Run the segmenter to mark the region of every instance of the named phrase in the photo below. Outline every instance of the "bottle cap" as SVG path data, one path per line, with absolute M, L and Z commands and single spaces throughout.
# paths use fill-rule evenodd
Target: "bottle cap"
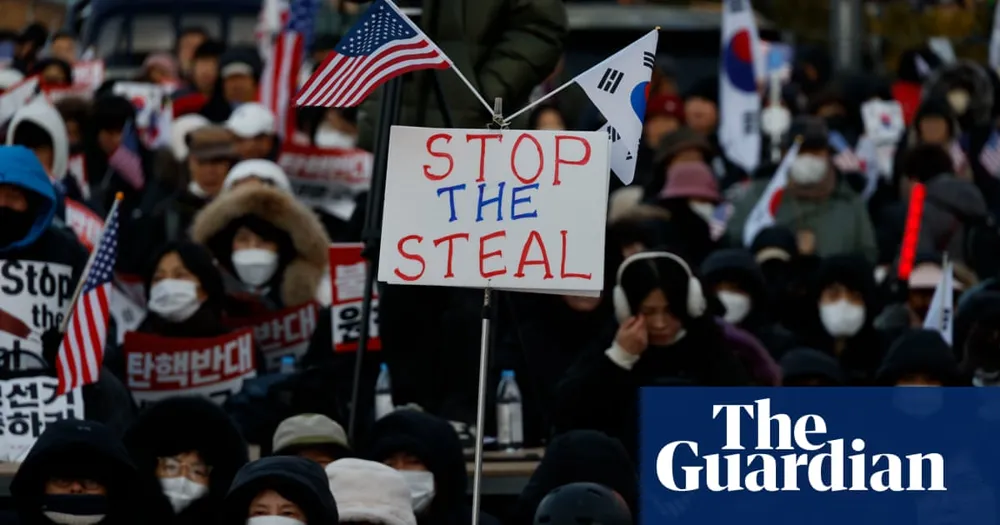
M 380 366 L 380 371 L 387 371 L 387 364 L 385 363 L 381 363 Z
M 503 378 L 513 378 L 515 374 L 513 370 L 503 370 L 501 376 Z
M 294 356 L 288 355 L 284 356 L 283 356 L 281 360 L 283 363 L 286 362 L 294 362 L 295 359 Z

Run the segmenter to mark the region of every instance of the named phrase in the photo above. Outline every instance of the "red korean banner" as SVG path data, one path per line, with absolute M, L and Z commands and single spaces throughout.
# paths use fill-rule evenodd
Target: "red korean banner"
M 169 397 L 181 395 L 200 395 L 211 399 L 220 405 L 232 395 L 241 391 L 244 380 L 256 377 L 253 332 L 246 329 L 214 338 L 172 338 L 136 332 L 126 334 L 124 344 L 127 386 L 140 406 Z
M 268 372 L 279 371 L 282 358 L 291 354 L 298 363 L 306 353 L 313 334 L 315 333 L 319 306 L 316 302 L 306 304 L 248 319 L 228 319 L 227 324 L 234 327 L 253 327 L 255 339 L 265 357 L 265 367 Z
M 332 293 L 332 302 L 331 307 L 333 343 L 335 352 L 356 352 L 360 338 L 363 291 L 366 277 L 366 266 L 362 254 L 363 245 L 359 243 L 331 244 L 329 253 Z M 374 288 L 371 309 L 368 350 L 381 350 L 381 344 L 379 335 L 378 308 L 378 296 Z
M 321 148 L 309 145 L 302 145 L 286 141 L 282 146 L 278 162 L 288 176 L 298 199 L 309 206 L 321 208 L 344 220 L 349 219 L 354 209 L 354 199 L 357 194 L 367 189 L 370 183 L 373 158 L 371 153 L 361 149 Z
M 67 198 L 65 201 L 65 215 L 66 223 L 75 234 L 83 245 L 90 251 L 98 242 L 103 229 L 104 223 L 103 219 L 84 205 L 76 201 Z

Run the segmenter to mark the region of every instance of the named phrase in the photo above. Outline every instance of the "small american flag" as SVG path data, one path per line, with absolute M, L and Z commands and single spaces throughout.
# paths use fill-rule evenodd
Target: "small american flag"
M 108 165 L 116 171 L 120 177 L 136 190 L 142 189 L 144 185 L 144 176 L 140 154 L 138 133 L 133 122 L 129 121 L 123 130 L 121 143 L 108 159 Z
M 105 228 L 97 248 L 93 253 L 87 267 L 84 284 L 74 305 L 64 331 L 64 336 L 59 349 L 57 359 L 58 386 L 57 395 L 61 395 L 80 387 L 97 381 L 102 363 L 109 321 L 110 300 L 118 239 L 118 212 L 120 197 L 115 202 L 105 222 Z
M 293 0 L 289 6 L 287 22 L 282 31 L 276 38 L 264 71 L 260 91 L 260 102 L 269 108 L 279 122 L 278 131 L 285 137 L 293 136 L 295 129 L 295 111 L 290 109 L 290 102 L 296 91 L 306 48 L 312 35 L 315 17 L 319 4 L 319 0 Z
M 830 131 L 828 138 L 828 142 L 835 153 L 831 160 L 834 165 L 840 173 L 859 172 L 864 172 L 865 162 L 858 156 L 840 132 Z
M 979 156 L 979 161 L 983 168 L 993 176 L 1000 176 L 1000 135 L 995 129 L 990 135 L 986 143 L 983 147 Z
M 375 89 L 390 78 L 412 71 L 424 69 L 447 69 L 452 63 L 435 44 L 388 0 L 376 0 L 341 40 L 334 50 L 314 72 L 295 99 L 298 106 L 348 107 L 357 106 Z

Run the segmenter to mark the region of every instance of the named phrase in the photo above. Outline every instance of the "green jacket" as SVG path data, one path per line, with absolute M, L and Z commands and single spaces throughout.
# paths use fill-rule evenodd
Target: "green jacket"
M 777 225 L 789 227 L 793 232 L 806 230 L 815 235 L 817 256 L 824 257 L 839 254 L 862 254 L 871 264 L 876 264 L 878 254 L 873 227 L 863 200 L 843 181 L 838 181 L 830 197 L 825 200 L 807 200 L 796 198 L 787 192 L 783 195 L 775 217 Z M 767 186 L 769 180 L 754 180 L 742 199 L 734 203 L 734 213 L 727 225 L 727 236 L 731 245 L 742 246 L 744 225 L 748 216 Z
M 420 25 L 428 36 L 440 47 L 491 106 L 495 97 L 502 97 L 504 114 L 510 114 L 527 104 L 532 89 L 554 70 L 563 49 L 563 42 L 567 32 L 567 16 L 563 0 L 423 0 L 424 10 Z M 453 128 L 484 128 L 492 117 L 452 70 L 426 70 L 406 75 L 400 116 L 396 124 L 442 127 L 443 121 L 434 92 L 433 74 L 439 79 L 451 114 Z M 373 146 L 383 89 L 378 89 L 363 103 L 359 112 L 359 146 L 370 150 Z

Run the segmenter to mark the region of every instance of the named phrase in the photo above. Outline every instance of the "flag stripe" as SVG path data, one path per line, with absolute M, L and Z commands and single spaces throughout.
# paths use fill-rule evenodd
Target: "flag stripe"
M 410 66 L 418 67 L 438 63 L 442 63 L 439 55 L 433 50 L 422 50 L 417 54 L 402 56 L 396 56 L 390 60 L 377 63 L 370 70 L 365 77 L 359 79 L 349 91 L 340 97 L 340 101 L 352 101 L 361 91 L 369 91 L 372 83 L 388 75 L 392 75 L 397 71 Z
M 448 64 L 435 55 L 424 60 L 399 63 L 385 69 L 380 68 L 377 75 L 366 84 L 362 91 L 354 96 L 345 103 L 345 107 L 351 107 L 356 106 L 360 103 L 383 82 L 383 77 L 402 74 L 416 70 L 425 69 L 429 66 L 436 66 L 432 68 L 447 68 Z
M 341 62 L 348 58 L 337 54 L 330 54 L 313 73 L 313 77 L 309 80 L 303 88 L 302 92 L 298 95 L 296 103 L 299 105 L 308 105 L 304 102 L 309 100 L 313 93 L 323 85 L 327 76 L 331 74 Z M 313 78 L 323 79 L 316 82 L 312 82 Z
M 403 43 L 393 43 L 382 49 L 377 51 L 371 57 L 366 57 L 362 60 L 363 68 L 356 68 L 349 77 L 350 80 L 347 86 L 348 90 L 353 89 L 358 83 L 362 82 L 361 77 L 367 75 L 372 68 L 378 68 L 388 60 L 391 61 L 400 59 L 404 59 L 409 56 L 414 56 L 423 54 L 429 45 L 426 40 L 418 39 L 411 42 Z M 344 91 L 342 88 L 338 93 L 337 98 L 340 99 L 344 98 Z
M 335 97 L 327 99 L 326 104 L 340 105 L 353 98 L 357 93 L 359 89 L 364 89 L 371 78 L 383 78 L 389 73 L 388 68 L 401 62 L 410 62 L 417 63 L 427 58 L 437 56 L 436 51 L 426 51 L 426 45 L 419 44 L 404 50 L 388 49 L 381 56 L 365 61 L 363 69 L 358 73 L 351 76 L 351 82 L 337 93 Z

